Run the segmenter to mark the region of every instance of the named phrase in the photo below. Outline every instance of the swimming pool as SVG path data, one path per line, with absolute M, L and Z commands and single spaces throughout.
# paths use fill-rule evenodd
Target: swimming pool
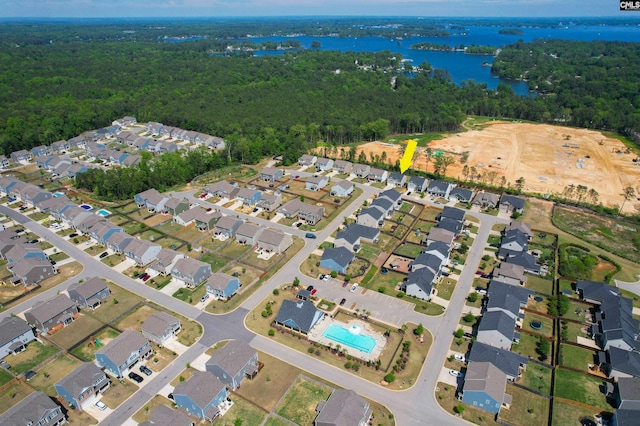
M 53 192 L 53 197 L 59 197 L 63 195 L 66 195 L 62 192 L 55 192 L 54 194 Z
M 101 215 L 99 216 L 105 217 L 109 216 L 111 213 L 111 212 L 104 209 L 100 209 L 96 211 L 96 214 Z
M 79 205 L 79 207 L 85 210 L 89 211 L 93 209 L 93 207 L 87 204 L 83 204 Z
M 361 334 L 361 328 L 357 325 L 351 325 L 348 329 L 338 325 L 332 324 L 324 331 L 323 336 L 324 337 L 368 354 L 371 353 L 376 344 L 376 340 L 370 336 Z

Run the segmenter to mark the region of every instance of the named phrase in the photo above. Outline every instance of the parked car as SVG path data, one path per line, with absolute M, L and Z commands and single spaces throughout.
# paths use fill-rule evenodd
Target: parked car
M 317 238 L 315 234 L 309 232 L 305 234 L 305 238 L 311 239 L 315 239 Z
M 329 279 L 332 277 L 330 275 L 326 274 L 321 278 L 321 280 L 326 282 L 330 280 Z
M 143 279 L 148 275 L 146 272 L 141 274 L 137 277 L 142 280 Z
M 145 282 L 151 278 L 152 277 L 148 274 L 143 278 L 143 282 Z
M 101 259 L 106 258 L 104 257 L 108 256 L 108 252 L 104 251 L 106 252 L 101 253 L 99 257 Z
M 475 292 L 480 295 L 485 295 L 487 294 L 487 290 L 483 288 L 479 287 L 475 289 Z
M 315 288 L 311 290 L 311 294 L 312 296 L 316 294 L 317 292 L 317 288 L 316 290 Z
M 471 338 L 475 337 L 473 335 L 473 334 L 466 332 L 464 333 L 464 337 Z
M 16 229 L 15 232 L 17 234 L 24 232 L 24 229 Z
M 204 302 L 209 298 L 209 294 L 207 293 L 206 293 L 200 298 L 200 302 Z
M 294 227 L 299 228 L 302 224 L 302 222 L 295 222 L 293 225 Z
M 107 405 L 101 401 L 96 401 L 94 405 L 101 411 L 104 411 L 107 407 Z
M 347 286 L 349 282 L 350 281 L 345 280 L 342 285 L 343 288 L 347 287 Z
M 69 236 L 69 238 L 74 238 L 78 236 L 78 233 L 71 233 Z
M 463 355 L 458 354 L 454 354 L 454 359 L 461 362 L 465 362 L 465 356 Z
M 343 306 L 346 302 L 346 298 L 342 298 L 339 304 L 341 306 Z
M 36 372 L 32 370 L 30 370 L 24 373 L 25 380 L 30 381 L 36 374 Z
M 352 285 L 349 291 L 352 293 L 355 293 L 357 290 L 359 285 L 360 284 L 356 283 Z
M 38 243 L 38 239 L 34 239 L 32 240 L 31 240 L 27 243 L 32 244 Z
M 311 285 L 310 285 L 306 288 L 307 291 L 311 291 L 315 288 Z
M 134 372 L 130 372 L 128 375 L 129 378 L 134 381 L 138 383 L 140 383 L 144 380 L 143 377 Z
M 50 260 L 51 265 L 55 265 L 58 263 L 54 260 Z
M 140 371 L 146 375 L 149 376 L 152 374 L 152 370 L 150 370 L 147 366 L 143 365 L 142 364 L 139 368 Z
M 4 367 L 6 369 L 10 369 L 11 367 L 10 363 L 9 365 L 5 360 L 0 360 L 0 366 Z
M 455 370 L 450 370 L 449 373 L 451 376 L 456 377 L 463 377 L 463 375 L 462 373 Z
M 408 193 L 407 191 L 405 195 L 407 196 L 411 195 L 412 191 L 408 191 Z

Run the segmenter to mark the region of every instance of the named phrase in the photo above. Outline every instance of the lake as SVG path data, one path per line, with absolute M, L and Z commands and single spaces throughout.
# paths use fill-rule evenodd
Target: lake
M 457 84 L 469 80 L 485 84 L 493 90 L 502 82 L 512 87 L 517 94 L 528 94 L 527 83 L 500 79 L 491 73 L 490 67 L 482 66 L 483 62 L 492 62 L 492 56 L 466 54 L 461 52 L 447 52 L 410 50 L 409 45 L 424 42 L 453 45 L 487 45 L 501 47 L 519 40 L 530 41 L 540 38 L 590 41 L 595 40 L 620 41 L 640 41 L 640 26 L 581 26 L 567 25 L 551 28 L 522 28 L 523 34 L 518 35 L 498 34 L 500 27 L 486 26 L 470 26 L 465 29 L 466 35 L 453 34 L 447 38 L 425 37 L 412 37 L 399 40 L 382 37 L 340 37 L 298 36 L 292 37 L 276 36 L 251 38 L 251 42 L 297 40 L 305 48 L 311 48 L 312 41 L 320 41 L 322 50 L 369 52 L 387 50 L 400 53 L 404 59 L 409 60 L 416 66 L 426 60 L 435 68 L 446 69 Z M 285 51 L 254 51 L 255 56 L 283 54 Z

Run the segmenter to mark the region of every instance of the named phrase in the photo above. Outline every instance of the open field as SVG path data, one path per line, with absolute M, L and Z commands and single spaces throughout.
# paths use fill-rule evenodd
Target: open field
M 621 205 L 623 201 L 621 194 L 624 187 L 633 186 L 639 191 L 640 169 L 632 160 L 636 154 L 626 152 L 626 146 L 620 141 L 596 131 L 541 124 L 519 123 L 498 123 L 489 125 L 484 129 L 449 135 L 442 139 L 431 141 L 428 146 L 435 152 L 441 151 L 455 156 L 458 161 L 446 170 L 449 177 L 462 177 L 463 164 L 459 161 L 463 153 L 468 153 L 467 165 L 475 167 L 479 173 L 497 171 L 498 177 L 503 176 L 512 184 L 522 176 L 525 181 L 525 191 L 539 193 L 561 193 L 566 185 L 583 185 L 598 192 L 602 203 L 608 206 Z M 387 161 L 392 164 L 400 158 L 401 150 L 390 148 L 378 142 L 360 145 L 356 156 L 363 150 L 368 158 L 386 152 Z M 417 170 L 433 170 L 433 164 L 427 164 L 423 148 L 418 148 L 413 168 Z M 635 203 L 631 202 L 624 206 L 625 212 L 636 213 Z M 577 168 L 578 159 L 584 160 L 585 168 Z

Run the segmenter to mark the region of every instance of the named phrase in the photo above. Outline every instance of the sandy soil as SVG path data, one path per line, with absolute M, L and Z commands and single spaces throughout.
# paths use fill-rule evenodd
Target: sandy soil
M 457 156 L 459 160 L 464 152 L 468 152 L 468 165 L 476 168 L 478 173 L 496 171 L 499 177 L 504 176 L 512 185 L 519 177 L 525 177 L 525 191 L 539 193 L 561 193 L 567 184 L 583 185 L 598 192 L 600 201 L 607 206 L 623 204 L 622 189 L 631 186 L 640 194 L 640 163 L 633 163 L 634 153 L 626 153 L 626 148 L 619 140 L 610 138 L 596 131 L 540 124 L 512 123 L 491 124 L 484 129 L 455 134 L 428 144 L 435 151 L 442 151 Z M 373 142 L 359 146 L 358 153 L 364 149 L 368 159 L 386 152 L 388 162 L 393 163 L 400 158 L 401 150 L 395 145 Z M 424 148 L 419 148 L 412 168 L 426 171 L 427 164 L 424 154 Z M 447 168 L 447 176 L 463 180 L 462 165 L 459 161 Z M 629 200 L 624 207 L 625 212 L 637 213 L 639 205 L 637 200 Z M 429 163 L 429 171 L 433 170 L 433 164 Z

